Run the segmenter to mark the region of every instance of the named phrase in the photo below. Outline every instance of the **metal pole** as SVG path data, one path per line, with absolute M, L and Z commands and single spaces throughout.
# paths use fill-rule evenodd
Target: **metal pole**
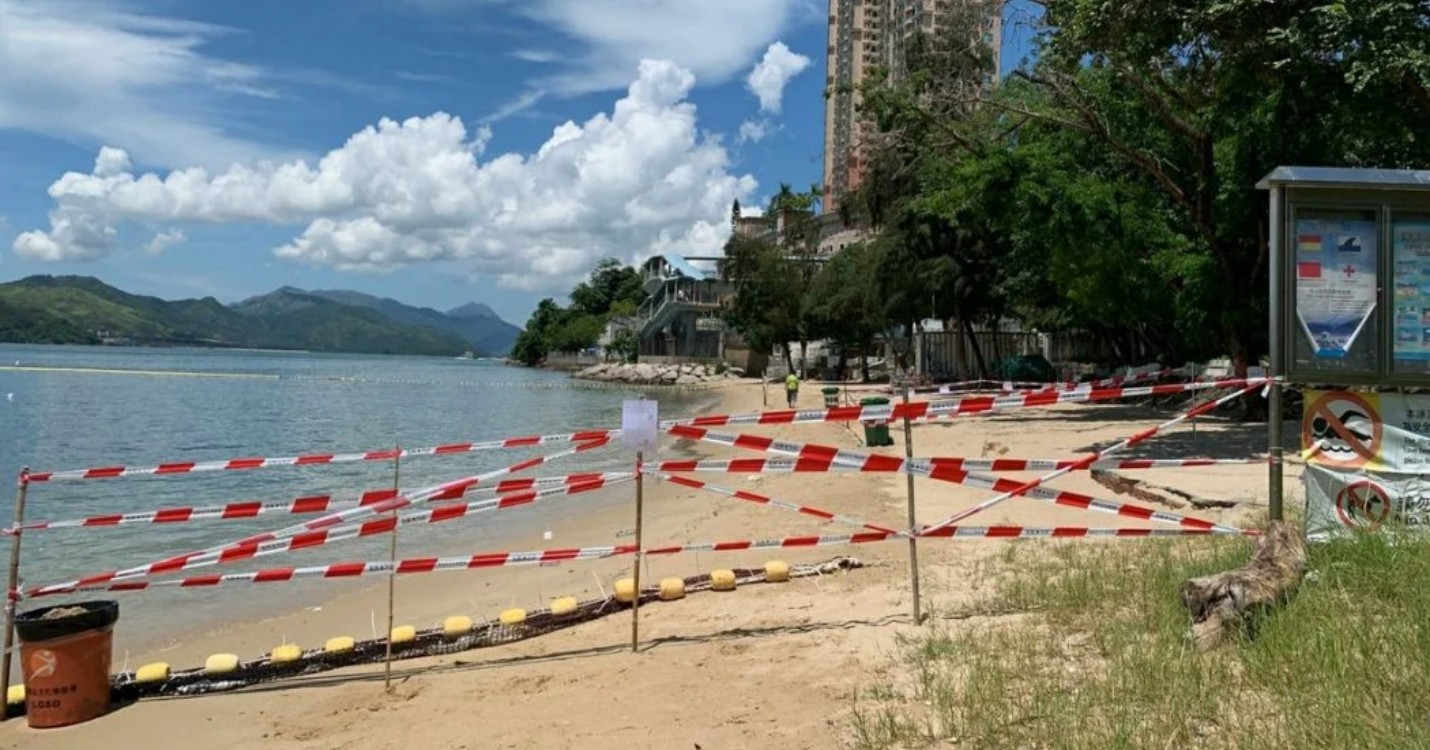
M 639 632 L 639 606 L 641 595 L 641 578 L 643 515 L 643 451 L 638 451 L 636 457 L 635 493 L 636 507 L 635 530 L 635 560 L 633 576 L 634 594 L 632 602 L 632 631 L 631 648 L 633 653 L 638 652 Z
M 1283 304 L 1282 253 L 1282 189 L 1273 185 L 1270 189 L 1270 216 L 1268 232 L 1269 317 L 1270 321 L 1269 335 L 1270 365 L 1267 375 L 1271 378 L 1268 384 L 1268 449 L 1269 461 L 1268 492 L 1269 518 L 1274 521 L 1283 520 L 1283 439 L 1282 386 L 1279 380 L 1284 368 L 1283 351 L 1285 344 L 1281 337 L 1284 314 Z
M 387 604 L 387 626 L 390 635 L 386 642 L 384 681 L 385 691 L 391 692 L 392 640 L 392 634 L 395 618 L 395 589 L 398 529 L 397 524 L 398 514 L 395 508 L 391 513 L 395 524 L 391 532 L 390 547 L 390 559 L 393 564 L 393 568 L 389 575 L 388 597 Z M 401 449 L 399 445 L 395 450 L 393 469 L 393 486 L 394 492 L 399 492 L 400 466 Z
M 14 622 L 18 600 L 15 594 L 19 585 L 19 570 L 21 558 L 21 527 L 24 522 L 25 509 L 28 486 L 28 467 L 23 467 L 19 474 L 14 512 L 14 532 L 11 539 L 9 570 L 5 608 L 5 627 L 3 661 L 0 665 L 0 721 L 8 718 L 9 692 L 12 664 L 12 653 L 15 646 Z
M 913 535 L 917 528 L 914 477 L 911 472 L 905 472 L 907 484 L 907 513 L 910 532 L 909 544 L 910 575 L 912 598 L 912 608 L 913 620 L 916 625 L 922 622 L 919 572 L 917 548 L 917 537 Z M 903 421 L 906 461 L 913 461 L 913 451 L 911 421 L 909 415 L 909 390 L 906 386 L 903 390 Z

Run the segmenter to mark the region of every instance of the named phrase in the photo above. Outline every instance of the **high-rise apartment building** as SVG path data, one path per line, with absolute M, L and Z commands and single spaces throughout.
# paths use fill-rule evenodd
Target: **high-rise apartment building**
M 860 113 L 858 86 L 878 69 L 886 69 L 896 79 L 903 74 L 908 43 L 919 33 L 930 35 L 945 31 L 939 25 L 941 14 L 947 24 L 950 16 L 949 6 L 956 2 L 968 2 L 977 0 L 830 0 L 828 31 L 824 148 L 823 208 L 826 213 L 836 211 L 839 197 L 858 188 L 862 181 L 867 167 L 862 148 L 868 125 Z M 992 49 L 994 70 L 998 70 L 1001 35 L 1001 17 L 998 2 L 987 2 L 990 12 L 981 28 L 968 30 L 970 34 L 981 34 Z

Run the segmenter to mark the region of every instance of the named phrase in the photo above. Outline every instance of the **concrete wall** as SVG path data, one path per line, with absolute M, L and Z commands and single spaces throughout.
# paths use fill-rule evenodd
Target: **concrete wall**
M 554 369 L 579 369 L 604 362 L 602 357 L 593 354 L 552 352 L 547 355 L 544 363 L 546 367 Z

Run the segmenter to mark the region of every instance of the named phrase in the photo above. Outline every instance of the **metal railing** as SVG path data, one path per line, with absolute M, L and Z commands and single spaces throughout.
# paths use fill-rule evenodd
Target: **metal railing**
M 671 304 L 712 308 L 718 308 L 726 294 L 712 288 L 710 284 L 682 278 L 668 280 L 657 293 L 647 298 L 638 308 L 636 317 L 642 324 L 658 315 L 665 306 Z

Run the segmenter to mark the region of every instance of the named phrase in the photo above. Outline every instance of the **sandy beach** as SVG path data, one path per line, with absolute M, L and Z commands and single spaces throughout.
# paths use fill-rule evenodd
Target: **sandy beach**
M 93 722 L 60 730 L 30 730 L 22 718 L 0 725 L 0 746 L 66 750 L 200 747 L 304 749 L 383 748 L 830 748 L 840 746 L 855 691 L 884 665 L 900 634 L 912 630 L 906 541 L 849 547 L 673 556 L 649 560 L 647 580 L 762 564 L 772 558 L 809 563 L 852 554 L 868 566 L 845 574 L 699 594 L 641 609 L 642 652 L 629 653 L 630 617 L 626 612 L 525 642 L 394 664 L 397 689 L 384 695 L 381 665 L 344 669 L 223 694 L 140 701 Z M 1073 458 L 1166 419 L 1170 411 L 1112 405 L 1067 405 L 916 425 L 913 451 L 920 457 Z M 539 609 L 557 596 L 596 597 L 631 570 L 629 558 L 561 565 L 409 576 L 397 581 L 397 623 L 427 627 L 457 613 L 484 620 L 511 606 Z M 217 651 L 253 658 L 286 641 L 311 648 L 338 634 L 365 638 L 385 628 L 385 582 L 301 612 L 194 634 L 158 652 L 128 655 L 129 667 L 156 660 L 190 668 Z M 848 526 L 664 483 L 647 481 L 645 546 L 849 531 Z M 905 476 L 839 473 L 763 476 L 701 474 L 698 478 L 897 527 L 905 526 Z M 925 611 L 946 618 L 977 595 L 1007 545 L 1142 544 L 1139 540 L 988 541 L 942 539 L 919 542 Z M 1175 512 L 1232 524 L 1266 507 L 1265 466 L 1249 464 L 1137 472 L 1135 476 L 1235 506 L 1202 511 L 1186 507 Z M 1265 452 L 1265 426 L 1203 418 L 1134 449 L 1127 456 L 1247 458 Z M 534 530 L 508 540 L 510 551 L 623 543 L 633 525 L 633 504 L 552 525 L 550 541 Z M 1146 528 L 1143 521 L 1015 497 L 969 523 Z M 916 484 L 919 521 L 933 522 L 993 494 L 920 478 Z M 859 450 L 858 425 L 820 424 L 751 428 L 745 432 Z M 721 389 L 718 413 L 745 413 L 762 409 L 761 387 L 741 383 Z M 1084 472 L 1059 480 L 1054 486 L 1123 501 Z M 711 457 L 757 457 L 688 444 L 680 446 Z M 872 450 L 902 457 L 905 440 L 896 428 L 894 446 Z M 234 596 L 263 597 L 265 586 L 234 587 Z M 819 403 L 818 387 L 804 391 L 800 405 L 811 409 Z M 142 594 L 119 594 L 122 607 L 143 607 Z M 979 628 L 987 618 L 959 618 L 956 627 Z M 770 388 L 771 408 L 782 408 L 782 395 Z M 1288 494 L 1300 491 L 1288 470 Z M 631 496 L 630 484 L 607 491 Z

